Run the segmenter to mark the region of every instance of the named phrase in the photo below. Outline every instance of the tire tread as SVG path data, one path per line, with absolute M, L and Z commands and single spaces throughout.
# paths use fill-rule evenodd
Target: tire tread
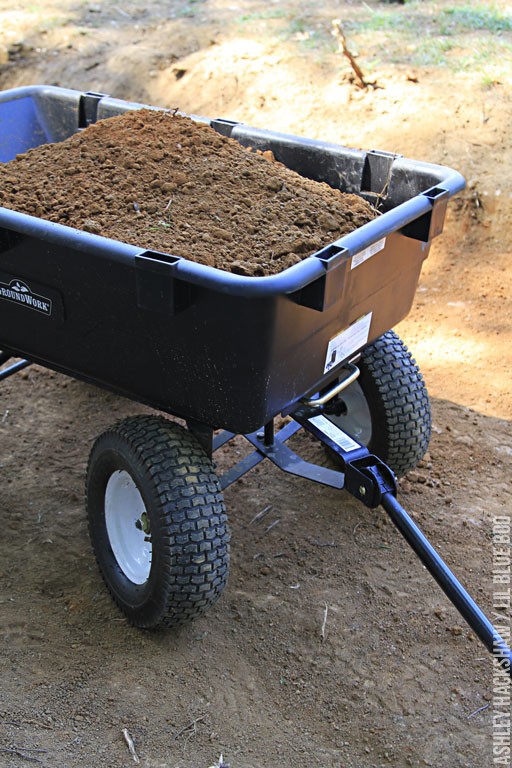
M 382 447 L 379 455 L 393 470 L 398 476 L 402 476 L 415 467 L 427 451 L 431 435 L 431 416 L 430 401 L 421 372 L 407 347 L 394 331 L 388 331 L 364 350 L 361 356 L 360 365 L 363 376 L 371 379 L 381 416 L 381 429 L 386 432 L 383 451 Z
M 131 610 L 112 587 L 95 540 L 94 522 L 89 515 L 90 534 L 103 578 L 116 603 L 135 626 L 150 628 L 160 626 L 177 627 L 198 617 L 219 598 L 227 579 L 229 568 L 229 532 L 222 492 L 211 462 L 193 435 L 178 425 L 162 417 L 149 415 L 129 417 L 114 425 L 97 439 L 92 451 L 88 471 L 88 478 L 93 470 L 94 462 L 105 446 L 117 441 L 123 444 L 137 462 L 152 489 L 159 519 L 160 563 L 165 587 L 160 594 L 151 596 L 151 605 L 144 610 Z

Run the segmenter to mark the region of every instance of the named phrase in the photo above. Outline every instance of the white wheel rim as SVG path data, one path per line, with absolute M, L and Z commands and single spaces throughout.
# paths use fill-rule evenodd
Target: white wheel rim
M 364 446 L 368 446 L 372 435 L 372 424 L 371 415 L 367 400 L 360 385 L 356 381 L 341 393 L 339 397 L 345 403 L 346 409 L 346 413 L 338 416 L 330 415 L 327 417 L 341 429 L 349 434 Z
M 123 470 L 114 472 L 109 479 L 105 492 L 105 515 L 106 527 L 111 547 L 118 564 L 126 577 L 135 584 L 142 584 L 146 582 L 149 576 L 151 565 L 152 543 L 148 540 L 147 523 L 147 511 L 139 490 L 129 473 Z

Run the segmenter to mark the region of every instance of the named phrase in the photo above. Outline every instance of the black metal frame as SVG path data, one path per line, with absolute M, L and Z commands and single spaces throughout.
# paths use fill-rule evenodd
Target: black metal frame
M 30 361 L 24 360 L 19 360 L 13 363 L 12 363 L 6 368 L 0 370 L 0 381 L 1 381 L 11 376 L 27 367 L 31 364 Z M 0 367 L 9 361 L 13 357 L 8 353 L 0 352 Z
M 254 447 L 253 451 L 232 467 L 219 478 L 222 489 L 227 488 L 263 460 L 268 459 L 283 471 L 335 488 L 346 490 L 369 508 L 383 507 L 395 526 L 436 581 L 457 610 L 502 668 L 511 676 L 512 652 L 491 622 L 465 589 L 423 533 L 396 499 L 397 488 L 394 473 L 387 465 L 331 422 L 328 430 L 323 429 L 317 418 L 324 409 L 300 406 L 292 415 L 288 423 L 278 431 L 274 431 L 274 419 L 259 430 L 243 436 Z M 295 453 L 285 442 L 302 429 L 306 429 L 339 456 L 341 468 L 337 470 L 307 462 Z M 210 456 L 235 437 L 235 433 L 224 431 L 215 435 L 212 427 L 189 419 L 188 426 Z M 32 364 L 27 360 L 19 360 L 0 370 L 0 382 Z M 0 368 L 12 358 L 8 353 L 0 352 Z
M 381 460 L 359 444 L 351 450 L 345 450 L 340 445 L 344 440 L 337 441 L 332 439 L 332 429 L 328 434 L 310 420 L 318 415 L 318 410 L 298 409 L 293 415 L 293 419 L 284 427 L 274 434 L 272 421 L 261 430 L 244 436 L 256 449 L 220 477 L 222 487 L 226 488 L 267 457 L 282 470 L 332 487 L 346 490 L 369 508 L 383 507 L 396 527 L 460 614 L 504 670 L 510 675 L 512 658 L 511 650 L 491 622 L 465 589 L 423 533 L 396 499 L 397 488 L 394 474 Z M 284 443 L 302 428 L 306 429 L 338 455 L 341 461 L 341 470 L 335 470 L 312 464 L 303 460 Z M 213 438 L 213 451 L 217 450 L 234 437 L 234 433 L 222 432 Z M 339 433 L 341 438 L 348 437 L 351 443 L 357 442 L 332 425 Z

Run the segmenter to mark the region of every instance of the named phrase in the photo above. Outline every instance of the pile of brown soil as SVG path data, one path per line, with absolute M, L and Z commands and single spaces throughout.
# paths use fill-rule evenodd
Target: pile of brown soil
M 8 208 L 149 249 L 165 252 L 236 273 L 259 276 L 277 273 L 372 219 L 376 212 L 362 199 L 304 178 L 273 160 L 272 153 L 249 152 L 234 140 L 226 139 L 210 127 L 173 113 L 144 109 L 101 121 L 65 141 L 33 149 L 0 168 L 0 205 Z

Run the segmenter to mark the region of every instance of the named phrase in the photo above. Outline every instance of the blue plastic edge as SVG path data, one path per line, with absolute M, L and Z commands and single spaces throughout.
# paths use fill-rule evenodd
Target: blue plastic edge
M 330 249 L 348 259 L 384 237 L 396 232 L 416 219 L 432 210 L 432 200 L 428 195 L 429 189 L 404 202 L 352 232 L 326 245 L 318 252 L 278 274 L 264 277 L 254 277 L 237 275 L 179 257 L 173 268 L 174 275 L 195 285 L 206 287 L 225 293 L 242 295 L 248 298 L 294 293 L 322 276 L 329 267 L 329 259 L 321 254 Z M 89 233 L 0 207 L 0 224 L 19 232 L 52 243 L 121 260 L 130 260 L 148 251 L 143 248 Z M 414 161 L 414 167 L 427 172 L 437 179 L 436 188 L 446 190 L 450 198 L 465 187 L 465 181 L 461 174 L 448 167 Z M 54 86 L 33 85 L 0 92 L 0 103 L 39 98 L 45 93 L 63 94 L 78 99 L 84 93 Z M 340 149 L 339 145 L 307 139 L 308 143 L 327 149 Z M 103 100 L 107 109 L 118 104 L 127 107 L 128 103 L 105 96 Z M 257 131 L 270 137 L 289 137 L 291 135 L 266 131 Z M 129 108 L 142 108 L 147 106 L 129 102 Z

